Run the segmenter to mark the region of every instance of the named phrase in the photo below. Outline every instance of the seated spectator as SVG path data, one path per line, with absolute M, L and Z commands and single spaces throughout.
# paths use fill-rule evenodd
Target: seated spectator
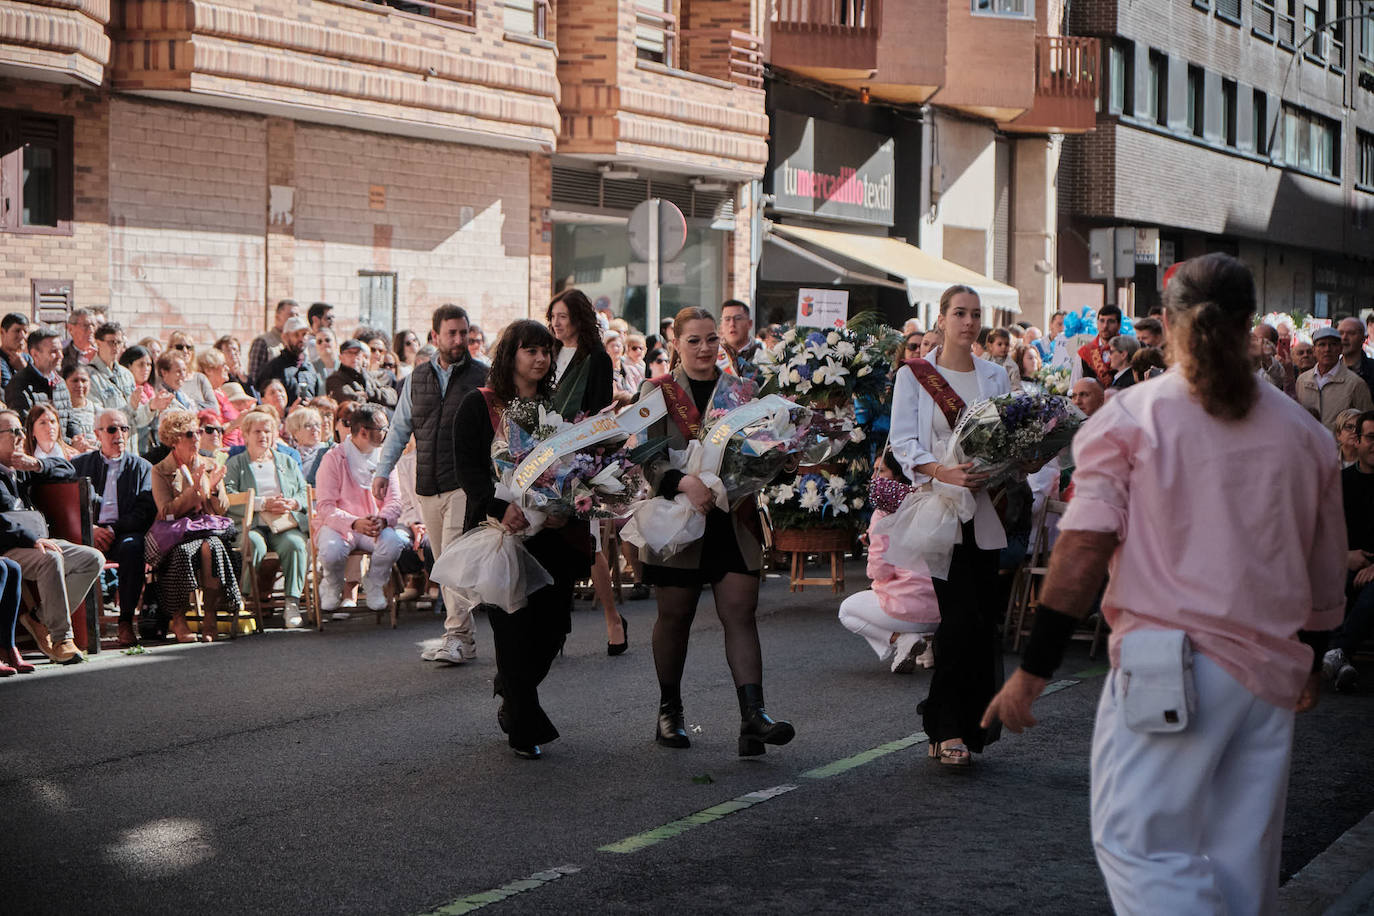
M 933 666 L 934 658 L 930 648 L 940 621 L 940 613 L 932 582 L 926 574 L 894 566 L 884 560 L 889 537 L 874 533 L 872 525 L 890 513 L 874 509 L 868 533 L 869 547 L 867 569 L 872 588 L 846 597 L 839 609 L 839 620 L 846 629 L 864 638 L 882 662 L 889 663 L 892 673 L 911 674 L 918 664 L 928 668 Z M 879 476 L 888 479 L 899 479 L 889 467 L 882 463 L 877 471 Z
M 7 389 L 14 374 L 24 369 L 29 363 L 26 351 L 26 339 L 29 328 L 27 316 L 16 312 L 10 312 L 0 319 L 0 386 Z
M 348 555 L 354 549 L 372 554 L 372 561 L 363 583 L 368 608 L 376 612 L 388 606 L 384 590 L 397 559 L 407 547 L 407 539 L 394 527 L 400 516 L 400 487 L 395 470 L 390 474 L 386 502 L 379 504 L 373 495 L 371 484 L 376 469 L 379 451 L 389 426 L 385 412 L 379 405 L 361 403 L 352 412 L 349 438 L 324 456 L 318 471 L 315 522 L 316 548 L 323 570 L 320 592 L 321 610 L 334 613 L 340 606 Z
M 225 335 L 217 339 L 214 346 L 225 358 L 225 363 L 228 376 L 228 383 L 235 383 L 239 385 L 240 389 L 256 400 L 257 390 L 248 377 L 242 362 L 242 353 L 240 343 L 236 337 Z
M 213 410 L 201 410 L 197 415 L 199 426 L 198 454 L 222 465 L 227 460 L 229 452 L 224 443 L 225 425 L 221 416 Z
M 306 402 L 304 406 L 310 407 L 316 410 L 320 415 L 322 423 L 320 437 L 323 442 L 334 443 L 333 435 L 334 417 L 338 409 L 338 403 L 326 395 L 321 395 Z
M 96 323 L 91 309 L 86 308 L 76 308 L 67 315 L 66 328 L 69 341 L 63 349 L 61 367 L 65 369 L 77 365 L 88 365 L 97 355 L 95 340 Z
M 260 388 L 261 394 L 261 405 L 271 407 L 276 413 L 279 419 L 283 419 L 288 411 L 289 396 L 284 384 L 279 379 L 272 379 Z
M 246 440 L 246 450 L 230 458 L 226 467 L 225 486 L 228 493 L 254 492 L 254 524 L 248 534 L 249 564 L 256 569 L 269 551 L 278 553 L 284 582 L 285 604 L 283 616 L 286 628 L 298 628 L 302 623 L 300 600 L 304 588 L 308 553 L 307 547 L 306 482 L 297 463 L 273 448 L 277 438 L 277 421 L 267 412 L 254 411 L 247 413 L 241 427 Z M 243 583 L 246 595 L 262 585 L 251 580 Z M 233 511 L 241 519 L 243 510 L 236 506 Z
M 97 446 L 94 434 L 95 413 L 98 406 L 90 399 L 91 385 L 90 373 L 87 364 L 75 364 L 65 367 L 62 371 L 64 384 L 66 385 L 71 403 L 70 417 L 74 431 L 72 442 L 78 453 L 92 450 Z M 80 441 L 84 441 L 85 445 L 81 446 Z
M 937 329 L 932 329 L 924 334 L 921 340 L 920 358 L 927 359 L 931 353 L 943 344 L 943 333 Z
M 1339 691 L 1351 691 L 1358 685 L 1359 673 L 1350 661 L 1362 643 L 1374 635 L 1374 411 L 1365 411 L 1356 420 L 1358 446 L 1356 463 L 1342 471 L 1342 489 L 1345 525 L 1347 530 L 1347 610 L 1342 626 L 1333 633 L 1329 647 L 1323 659 L 1323 671 Z
M 291 458 L 303 469 L 303 464 L 300 453 L 297 449 L 283 441 L 279 433 L 273 447 L 279 452 Z M 239 424 L 246 422 L 249 413 L 267 413 L 276 421 L 278 431 L 280 430 L 282 421 L 278 412 L 272 405 L 262 404 L 253 410 L 247 411 L 239 417 Z M 246 445 L 229 447 L 228 454 L 231 458 L 245 451 Z
M 236 619 L 242 608 L 237 574 L 226 544 L 219 536 L 193 537 L 170 549 L 165 555 L 148 557 L 155 562 L 159 608 L 171 614 L 170 630 L 180 644 L 197 641 L 184 618 L 197 588 L 202 591 L 204 612 L 199 640 L 209 642 L 216 638 L 216 610 L 228 612 Z M 158 439 L 170 452 L 152 468 L 152 486 L 158 520 L 172 520 L 204 514 L 225 515 L 228 509 L 224 484 L 225 468 L 199 455 L 199 422 L 195 413 L 169 408 L 159 418 Z
M 224 354 L 220 350 L 213 348 L 207 348 L 198 353 L 195 362 L 197 373 L 193 378 L 203 379 L 213 398 L 213 404 L 205 409 L 215 411 L 226 426 L 233 423 L 241 411 L 235 406 L 226 389 L 230 382 L 227 364 Z M 230 431 L 226 431 L 225 443 L 232 445 L 243 443 L 236 426 Z
M 241 385 L 236 382 L 229 382 L 222 388 L 225 399 L 234 411 L 233 419 L 226 421 L 226 444 L 232 447 L 243 445 L 242 436 L 237 424 L 243 413 L 250 411 L 259 406 L 255 397 L 246 393 Z
M 367 345 L 370 356 L 367 369 L 374 377 L 379 385 L 399 391 L 399 387 L 394 370 L 388 370 L 385 365 L 387 357 L 391 352 L 388 338 L 380 332 L 374 331 L 368 336 L 360 339 Z
M 1156 348 L 1141 346 L 1131 358 L 1130 364 L 1132 373 L 1137 383 L 1162 374 L 1167 368 L 1164 360 L 1162 351 Z
M 1298 402 L 1332 431 L 1336 430 L 1336 420 L 1341 411 L 1350 408 L 1366 411 L 1374 409 L 1374 400 L 1364 380 L 1347 368 L 1341 358 L 1342 343 L 1340 334 L 1335 328 L 1323 327 L 1313 332 L 1313 344 L 1316 354 L 1316 364 L 1298 377 L 1296 384 Z
M 1356 464 L 1359 444 L 1358 418 L 1362 413 L 1352 408 L 1341 411 L 1337 418 L 1337 427 L 1335 433 L 1342 470 Z
M 97 329 L 95 339 L 97 354 L 88 366 L 91 381 L 92 399 L 97 406 L 126 409 L 134 387 L 133 375 L 119 361 L 125 349 L 125 337 L 123 327 L 117 323 L 104 323 Z
M 351 337 L 340 346 L 340 368 L 326 381 L 327 394 L 337 402 L 352 401 L 375 403 L 391 411 L 397 404 L 397 391 L 379 382 L 378 378 L 366 368 L 367 348 L 362 342 Z
M 417 367 L 432 360 L 437 352 L 437 348 L 430 344 L 426 344 L 417 351 L 415 359 L 415 366 Z
M 149 336 L 139 340 L 136 345 L 148 351 L 154 365 L 164 352 L 164 346 L 160 340 L 153 336 Z
M 282 384 L 286 402 L 281 405 L 283 417 L 288 406 L 299 400 L 306 399 L 324 393 L 323 385 L 311 362 L 307 358 L 306 344 L 310 333 L 308 324 L 302 318 L 294 317 L 287 320 L 282 332 L 282 351 L 266 363 L 254 381 L 266 402 L 268 384 L 273 381 Z
M 11 517 L 0 515 L 0 549 L 21 568 L 23 579 L 34 582 L 38 593 L 38 608 L 19 617 L 42 653 L 59 665 L 84 661 L 72 637 L 71 614 L 87 595 L 103 566 L 101 555 L 94 548 L 43 535 L 43 531 L 27 529 Z M 61 458 L 39 459 L 25 453 L 23 432 L 17 412 L 0 409 L 0 512 L 32 510 L 31 488 L 34 483 L 75 479 L 73 465 Z
M 74 435 L 75 428 L 70 416 L 71 403 L 69 394 L 59 372 L 62 353 L 58 333 L 43 326 L 29 333 L 27 342 L 31 364 L 14 374 L 5 392 L 5 403 L 23 416 L 37 403 L 49 403 L 54 407 L 60 419 L 62 436 Z
M 288 416 L 285 422 L 286 431 L 292 444 L 300 455 L 303 472 L 305 481 L 311 485 L 315 483 L 319 462 L 330 449 L 331 444 L 323 438 L 324 423 L 319 411 L 311 407 L 299 407 Z
M 15 636 L 20 610 L 22 583 L 22 571 L 17 562 L 7 557 L 0 556 L 0 678 L 22 673 L 31 673 L 36 670 L 34 665 L 24 661 L 16 646 Z M 7 549 L 7 536 L 0 530 L 0 551 Z
M 629 333 L 625 335 L 626 349 L 624 360 L 633 391 L 637 392 L 645 379 L 646 363 L 645 365 L 646 343 L 643 335 L 635 333 Z
M 30 452 L 35 458 L 42 459 L 54 458 L 69 460 L 82 452 L 62 440 L 59 421 L 55 409 L 48 403 L 39 403 L 30 410 L 25 419 L 24 429 Z
M 192 402 L 196 410 L 212 409 L 218 410 L 219 406 L 214 394 L 212 385 L 205 375 L 199 371 L 198 356 L 194 340 L 188 332 L 178 330 L 170 333 L 167 353 L 181 356 L 187 374 L 183 381 L 180 389 Z
M 133 618 L 140 608 L 145 578 L 145 537 L 157 513 L 151 483 L 152 466 L 129 449 L 131 426 L 126 414 L 117 408 L 102 408 L 96 419 L 99 449 L 76 457 L 72 463 L 77 475 L 90 480 L 92 492 L 93 544 L 109 561 L 118 562 L 119 616 L 117 635 L 119 646 L 127 648 L 138 642 Z
M 1140 343 L 1136 338 L 1119 334 L 1110 340 L 1108 352 L 1108 362 L 1113 378 L 1110 384 L 1112 390 L 1121 390 L 1130 387 L 1136 381 L 1132 368 L 1132 359 L 1140 348 Z
M 204 404 L 190 393 L 187 385 L 189 374 L 187 359 L 179 348 L 165 353 L 155 362 L 158 389 L 173 393 L 171 408 L 189 411 L 193 413 L 201 409 L 214 409 L 218 406 L 212 394 L 208 404 Z
M 155 389 L 151 383 L 153 360 L 147 350 L 141 346 L 136 345 L 127 349 L 120 356 L 120 364 L 129 370 L 134 383 L 127 406 L 134 430 L 132 445 L 137 453 L 146 456 L 154 446 L 156 435 L 156 420 L 159 413 L 173 402 L 173 393 Z
M 321 381 L 327 383 L 328 377 L 339 367 L 338 354 L 338 340 L 334 331 L 330 328 L 322 328 L 314 333 L 314 350 L 315 356 L 312 363 Z
M 332 426 L 332 441 L 336 447 L 349 439 L 352 415 L 360 402 L 350 401 L 345 401 L 340 403 L 335 414 Z

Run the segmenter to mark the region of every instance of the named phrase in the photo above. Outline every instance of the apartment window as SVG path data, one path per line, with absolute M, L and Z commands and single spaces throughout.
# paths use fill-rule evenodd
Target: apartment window
M 503 0 L 504 29 L 506 32 L 533 36 L 541 39 L 546 37 L 547 10 L 550 0 Z
M 1241 0 L 1215 0 L 1215 9 L 1217 17 L 1231 22 L 1235 24 L 1240 24 L 1241 20 Z
M 1190 65 L 1187 72 L 1187 102 L 1186 123 L 1189 131 L 1196 137 L 1202 137 L 1204 133 L 1205 117 L 1205 80 L 1202 68 Z
M 1339 178 L 1339 124 L 1308 111 L 1290 106 L 1283 106 L 1282 133 L 1284 161 L 1286 165 L 1329 178 Z
M 1108 109 L 1110 113 L 1129 115 L 1134 114 L 1133 67 L 1132 45 L 1123 43 L 1113 43 L 1108 50 Z
M 1228 147 L 1235 148 L 1237 144 L 1237 86 L 1235 81 L 1223 79 L 1222 84 L 1222 126 L 1224 142 Z
M 73 205 L 73 161 L 72 122 L 70 118 L 37 114 L 30 112 L 0 110 L 0 232 L 70 234 Z
M 635 40 L 637 58 L 673 66 L 675 61 L 674 48 L 676 37 L 676 18 L 671 12 L 672 0 L 652 0 L 648 2 L 640 1 L 635 8 L 636 17 Z
M 358 274 L 360 285 L 360 316 L 362 324 L 394 334 L 396 326 L 397 288 L 397 274 L 393 272 L 384 272 L 361 270 Z
M 1374 62 L 1374 3 L 1365 2 L 1358 11 L 1365 17 L 1353 24 L 1358 36 L 1359 44 L 1358 54 L 1367 62 Z
M 1168 65 L 1166 56 L 1160 52 L 1151 50 L 1149 54 L 1148 69 L 1149 86 L 1146 95 L 1146 109 L 1144 116 L 1162 126 L 1167 124 L 1168 95 L 1167 80 Z
M 1253 92 L 1253 102 L 1254 150 L 1258 155 L 1267 155 L 1269 144 L 1269 116 L 1267 112 L 1268 96 L 1261 90 L 1256 88 Z
M 1325 50 L 1326 34 L 1322 29 L 1324 22 L 1323 0 L 1306 0 L 1302 12 L 1303 38 L 1309 38 L 1304 52 L 1311 57 L 1324 60 L 1326 56 Z
M 1374 135 L 1360 130 L 1357 134 L 1357 142 L 1358 172 L 1356 178 L 1356 183 L 1363 188 L 1374 190 Z
M 971 0 L 971 10 L 976 14 L 1030 18 L 1034 17 L 1034 0 Z

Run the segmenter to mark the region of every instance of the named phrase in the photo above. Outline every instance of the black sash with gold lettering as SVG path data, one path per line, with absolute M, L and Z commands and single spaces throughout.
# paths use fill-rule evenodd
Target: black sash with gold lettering
M 669 416 L 687 441 L 698 438 L 700 434 L 702 417 L 691 395 L 686 391 L 670 376 L 663 376 L 652 380 L 663 392 Z

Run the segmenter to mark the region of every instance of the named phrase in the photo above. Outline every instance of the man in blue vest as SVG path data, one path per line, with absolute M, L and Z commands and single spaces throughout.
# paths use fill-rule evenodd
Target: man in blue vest
M 444 304 L 434 311 L 432 319 L 432 344 L 438 349 L 434 358 L 418 366 L 404 381 L 371 487 L 378 501 L 385 499 L 389 477 L 413 433 L 416 441 L 416 497 L 435 557 L 441 554 L 445 545 L 463 534 L 465 495 L 459 485 L 453 448 L 453 422 L 462 400 L 470 392 L 486 384 L 487 367 L 471 359 L 465 342 L 469 326 L 467 313 L 458 305 Z M 476 649 L 471 607 L 454 589 L 445 588 L 443 597 L 447 614 L 442 645 L 423 651 L 423 659 L 457 665 L 476 657 Z

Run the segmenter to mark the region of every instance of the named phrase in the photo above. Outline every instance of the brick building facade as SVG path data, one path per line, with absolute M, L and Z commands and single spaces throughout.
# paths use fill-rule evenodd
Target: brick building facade
M 1249 262 L 1258 283 L 1262 311 L 1297 310 L 1333 318 L 1374 308 L 1374 61 L 1374 27 L 1357 19 L 1365 4 L 1309 0 L 1295 4 L 1174 1 L 1145 5 L 1106 1 L 1071 6 L 1070 25 L 1074 33 L 1098 36 L 1104 44 L 1103 88 L 1097 131 L 1066 140 L 1060 172 L 1060 263 L 1067 283 L 1090 283 L 1087 241 L 1093 227 L 1130 226 L 1155 231 L 1164 243 L 1164 265 L 1140 264 L 1125 294 L 1140 314 L 1159 300 L 1159 277 L 1171 253 L 1177 261 L 1213 250 L 1226 250 Z
M 424 328 L 435 305 L 457 301 L 492 332 L 514 318 L 539 313 L 554 290 L 554 170 L 621 163 L 682 181 L 708 175 L 724 184 L 708 203 L 730 223 L 744 214 L 742 240 L 729 230 L 719 240 L 720 288 L 748 292 L 748 207 L 733 207 L 739 185 L 760 175 L 766 155 L 762 97 L 713 37 L 719 29 L 747 32 L 758 16 L 758 0 L 676 0 L 662 30 L 675 50 L 666 62 L 643 61 L 632 0 L 548 4 L 461 0 L 392 4 L 342 0 L 309 0 L 268 9 L 250 0 L 119 0 L 67 5 L 0 0 L 0 174 L 35 203 L 0 226 L 0 310 L 30 313 L 64 299 L 68 306 L 104 305 L 137 336 L 187 328 L 201 340 L 222 332 L 249 338 L 265 328 L 276 299 L 332 302 L 338 327 Z M 53 146 L 58 214 L 24 180 L 35 148 Z M 68 131 L 71 138 L 28 142 L 13 125 Z M 695 35 L 676 26 L 694 15 L 704 25 Z

